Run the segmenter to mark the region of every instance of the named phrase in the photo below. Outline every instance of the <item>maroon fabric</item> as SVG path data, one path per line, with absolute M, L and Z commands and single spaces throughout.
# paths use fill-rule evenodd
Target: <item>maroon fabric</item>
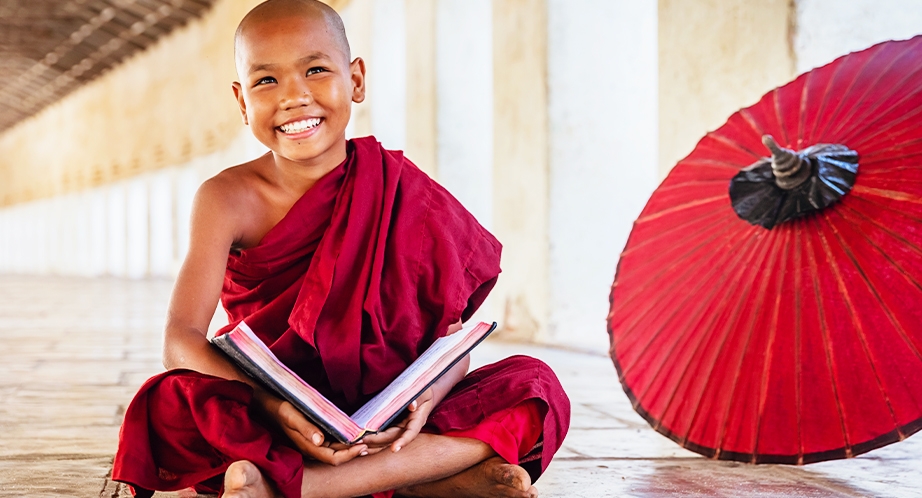
M 292 498 L 300 496 L 303 465 L 302 457 L 281 434 L 276 433 L 253 412 L 251 388 L 246 384 L 183 370 L 173 370 L 154 377 L 144 384 L 125 413 L 112 479 L 130 484 L 141 490 L 178 490 L 194 486 L 199 492 L 215 493 L 220 490 L 222 474 L 232 462 L 243 459 L 251 460 L 278 488 L 283 497 Z M 524 356 L 514 356 L 476 370 L 467 375 L 434 410 L 424 431 L 437 434 L 472 429 L 492 416 L 531 400 L 539 405 L 542 432 L 541 441 L 535 451 L 519 455 L 520 463 L 536 481 L 559 448 L 568 429 L 570 412 L 569 402 L 552 370 L 540 360 Z M 531 428 L 509 428 L 523 439 L 532 439 Z M 492 446 L 498 444 L 494 438 L 477 438 Z
M 243 319 L 284 363 L 349 414 L 391 381 L 454 322 L 470 317 L 495 284 L 499 271 L 500 244 L 454 198 L 403 157 L 401 152 L 386 151 L 371 137 L 350 141 L 348 159 L 309 190 L 256 247 L 229 256 L 222 298 L 231 323 L 218 334 L 227 332 Z M 126 411 L 112 478 L 149 489 L 173 490 L 197 484 L 201 490 L 214 489 L 213 481 L 233 461 L 244 457 L 255 462 L 286 496 L 299 496 L 302 457 L 251 416 L 249 386 L 190 372 L 167 372 L 148 381 Z M 439 430 L 469 428 L 491 413 L 525 399 L 538 398 L 549 407 L 544 439 L 556 451 L 568 424 L 569 406 L 552 372 L 536 383 L 533 370 L 516 368 L 477 378 L 484 383 L 481 388 L 464 381 L 456 389 L 464 407 L 445 399 L 430 421 Z
M 283 362 L 346 412 L 352 412 L 398 375 L 454 322 L 470 316 L 491 290 L 499 273 L 500 245 L 449 193 L 404 158 L 401 152 L 386 151 L 371 137 L 351 140 L 348 160 L 310 189 L 256 247 L 229 257 L 222 299 L 231 323 L 218 334 L 231 330 L 243 319 Z

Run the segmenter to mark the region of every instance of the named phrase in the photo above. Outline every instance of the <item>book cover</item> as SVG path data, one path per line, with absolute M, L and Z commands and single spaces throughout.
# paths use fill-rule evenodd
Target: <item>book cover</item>
M 234 330 L 211 340 L 220 349 L 249 375 L 278 396 L 290 402 L 318 426 L 343 443 L 354 443 L 368 433 L 373 433 L 384 429 L 417 397 L 427 389 L 491 333 L 496 327 L 496 323 L 489 324 L 482 322 L 466 327 L 455 333 L 438 339 L 415 361 L 384 389 L 350 416 L 342 411 L 282 363 L 245 323 L 241 322 Z

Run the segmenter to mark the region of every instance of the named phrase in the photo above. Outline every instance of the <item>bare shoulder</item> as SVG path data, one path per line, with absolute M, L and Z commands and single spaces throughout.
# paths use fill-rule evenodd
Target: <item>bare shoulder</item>
M 203 183 L 197 191 L 193 216 L 193 230 L 218 231 L 229 237 L 235 246 L 246 246 L 249 239 L 260 236 L 251 234 L 254 230 L 254 222 L 260 218 L 265 210 L 263 190 L 264 186 L 259 171 L 259 159 L 250 162 L 228 168 Z

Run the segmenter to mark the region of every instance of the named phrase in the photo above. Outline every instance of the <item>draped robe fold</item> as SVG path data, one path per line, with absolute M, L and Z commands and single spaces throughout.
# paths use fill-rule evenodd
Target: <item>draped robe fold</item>
M 308 190 L 257 246 L 229 255 L 221 299 L 230 321 L 218 334 L 226 333 L 243 319 L 286 365 L 349 414 L 388 384 L 452 324 L 470 317 L 493 287 L 499 274 L 500 244 L 449 194 L 397 152 L 385 150 L 371 137 L 349 141 L 347 160 Z M 300 496 L 302 456 L 251 408 L 252 389 L 246 384 L 187 371 L 170 371 L 147 380 L 126 411 L 112 478 L 132 485 L 138 490 L 174 490 L 192 486 L 203 491 L 216 491 L 227 465 L 239 459 L 252 460 L 286 497 Z M 542 422 L 530 471 L 536 479 L 560 445 L 569 425 L 569 403 L 553 372 L 540 361 L 525 357 L 514 357 L 469 373 L 431 413 L 425 431 L 437 433 L 465 432 L 470 437 L 477 425 L 527 401 L 536 407 Z

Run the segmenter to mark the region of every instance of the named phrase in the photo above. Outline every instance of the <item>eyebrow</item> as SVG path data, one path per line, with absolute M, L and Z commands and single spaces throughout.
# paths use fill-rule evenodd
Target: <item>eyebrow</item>
M 248 75 L 259 71 L 270 71 L 277 68 L 280 65 L 273 63 L 266 63 L 262 64 L 254 64 L 249 68 Z M 308 64 L 318 59 L 329 58 L 325 53 L 315 52 L 298 60 L 297 64 Z

